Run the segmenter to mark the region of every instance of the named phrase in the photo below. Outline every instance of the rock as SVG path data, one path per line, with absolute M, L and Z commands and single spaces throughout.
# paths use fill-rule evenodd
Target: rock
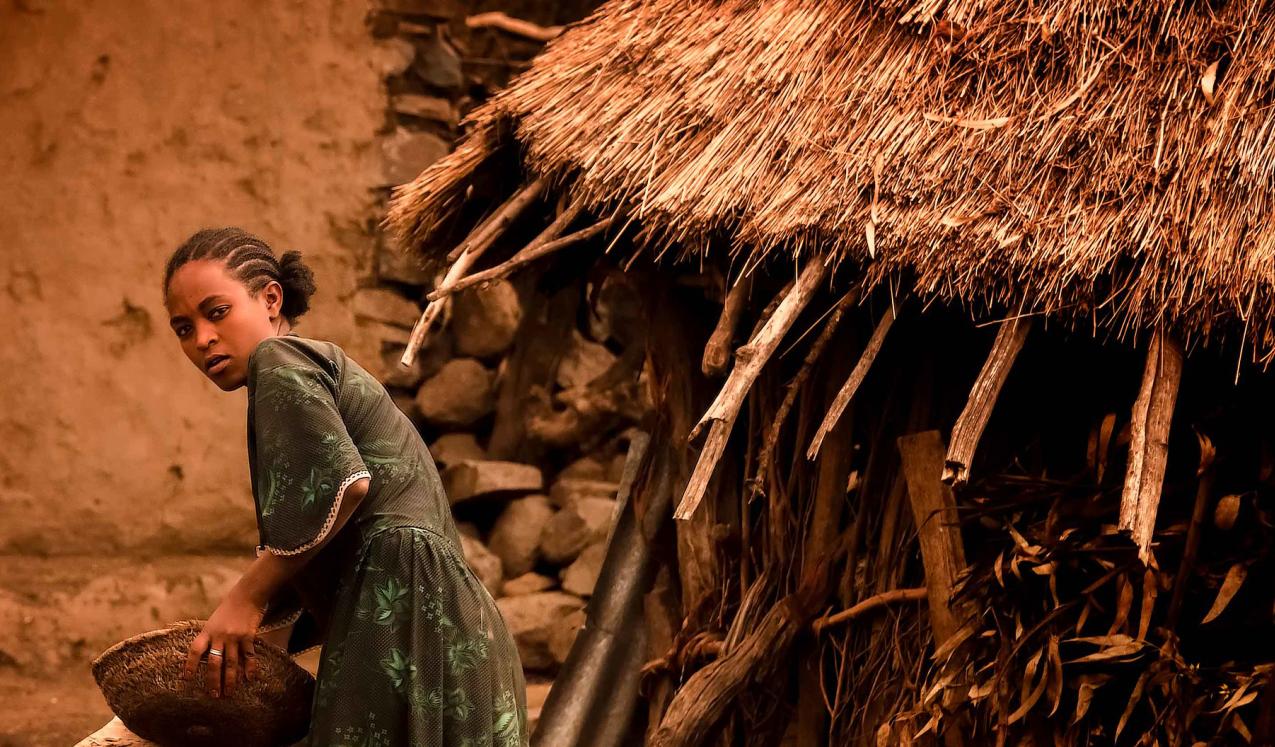
M 390 135 L 381 138 L 383 158 L 383 182 L 390 185 L 401 185 L 412 181 L 428 166 L 448 154 L 449 148 L 447 142 L 432 133 L 398 128 Z
M 624 469 L 627 459 L 627 453 L 621 453 L 614 456 L 608 463 L 606 469 L 605 479 L 618 485 L 622 480 Z
M 607 546 L 603 541 L 591 545 L 583 550 L 572 564 L 562 571 L 560 575 L 563 590 L 583 597 L 591 596 L 606 556 Z
M 426 84 L 445 89 L 460 89 L 465 81 L 462 74 L 460 57 L 455 49 L 443 36 L 441 28 L 434 34 L 416 41 L 416 57 L 412 67 Z
M 547 561 L 556 565 L 568 564 L 575 560 L 587 546 L 605 541 L 610 530 L 615 504 L 614 500 L 599 498 L 586 498 L 562 509 L 547 521 L 540 535 L 540 554 Z
M 392 97 L 391 106 L 395 112 L 445 124 L 454 124 L 456 117 L 451 102 L 444 98 L 412 93 L 403 93 Z
M 589 331 L 592 338 L 599 342 L 614 340 L 625 347 L 640 340 L 645 333 L 646 325 L 642 308 L 642 302 L 631 285 L 621 278 L 611 275 L 606 278 L 594 297 L 593 313 L 589 314 Z
M 502 596 L 519 596 L 548 590 L 556 586 L 556 580 L 550 577 L 533 572 L 529 572 L 505 581 L 502 587 Z
M 517 645 L 523 667 L 530 670 L 552 670 L 555 662 L 548 645 L 550 633 L 555 622 L 584 606 L 584 601 L 578 597 L 558 591 L 548 591 L 497 599 L 497 605 L 507 626 Z
M 469 358 L 458 358 L 447 362 L 440 370 L 422 384 L 417 393 L 417 402 L 426 421 L 432 425 L 445 428 L 468 426 L 492 412 L 494 407 L 494 374 L 477 361 Z
M 526 689 L 527 723 L 528 735 L 534 735 L 539 721 L 542 709 L 552 687 L 552 681 L 544 682 L 528 682 Z
M 427 271 L 418 255 L 400 250 L 386 242 L 380 242 L 376 250 L 376 275 L 379 280 L 394 282 L 417 286 L 424 286 L 433 283 L 433 278 Z
M 609 481 L 568 478 L 557 480 L 550 490 L 550 500 L 557 506 L 561 508 L 571 505 L 585 498 L 601 498 L 614 499 L 618 492 L 618 484 Z
M 456 295 L 451 327 L 459 354 L 482 358 L 498 355 L 507 350 L 514 338 L 521 320 L 521 305 L 516 291 L 510 283 L 502 279 L 495 281 L 486 288 L 472 288 Z
M 441 435 L 429 446 L 429 450 L 436 463 L 442 466 L 450 465 L 465 460 L 486 460 L 486 454 L 472 433 L 461 432 Z
M 560 665 L 566 662 L 579 631 L 584 627 L 587 616 L 584 608 L 572 612 L 556 621 L 549 633 L 548 648 L 556 663 Z
M 416 52 L 415 46 L 408 41 L 399 37 L 391 37 L 380 41 L 374 46 L 372 57 L 373 65 L 383 79 L 402 74 L 410 68 L 415 58 Z
M 388 288 L 366 288 L 358 291 L 353 295 L 352 305 L 355 321 L 368 321 L 384 323 L 410 331 L 421 314 L 421 309 L 416 302 Z
M 533 495 L 510 502 L 497 518 L 489 539 L 490 550 L 502 560 L 505 576 L 510 578 L 526 574 L 534 567 L 539 555 L 538 548 L 542 529 L 556 511 L 545 495 Z
M 465 534 L 460 535 L 463 556 L 488 591 L 495 597 L 500 593 L 503 582 L 503 573 L 500 559 L 478 540 Z
M 464 460 L 447 467 L 442 474 L 442 479 L 452 505 L 477 497 L 496 494 L 527 493 L 540 492 L 543 488 L 543 477 L 538 467 L 513 462 Z
M 602 463 L 591 457 L 586 456 L 575 461 L 559 472 L 558 479 L 606 480 L 606 469 Z
M 616 360 L 616 356 L 603 345 L 587 340 L 578 333 L 573 333 L 573 339 L 557 370 L 556 382 L 566 390 L 586 385 L 607 371 Z

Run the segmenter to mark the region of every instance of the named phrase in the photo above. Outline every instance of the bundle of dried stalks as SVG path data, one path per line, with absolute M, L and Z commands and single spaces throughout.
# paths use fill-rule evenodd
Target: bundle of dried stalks
M 413 247 L 427 244 L 461 204 L 477 167 L 506 145 L 515 145 L 528 171 L 555 179 L 599 216 L 618 205 L 644 222 L 651 240 L 692 248 L 714 233 L 729 232 L 753 261 L 776 252 L 831 255 L 866 267 L 871 280 L 907 275 L 924 295 L 1040 312 L 1107 326 L 1119 333 L 1163 321 L 1189 342 L 1241 326 L 1262 358 L 1271 356 L 1275 305 L 1275 130 L 1267 113 L 1275 84 L 1269 60 L 1275 45 L 1275 29 L 1258 0 L 1211 3 L 1092 0 L 986 2 L 982 0 L 881 0 L 871 3 L 819 0 L 611 0 L 587 21 L 566 30 L 519 80 L 472 115 L 469 136 L 455 152 L 399 191 L 390 221 Z

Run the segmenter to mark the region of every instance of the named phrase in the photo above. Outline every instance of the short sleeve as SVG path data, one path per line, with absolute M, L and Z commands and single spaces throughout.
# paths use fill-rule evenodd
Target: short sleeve
M 313 362 L 270 365 L 250 374 L 250 393 L 253 484 L 261 543 L 259 550 L 281 555 L 299 554 L 314 547 L 332 530 L 344 491 L 357 480 L 371 477 L 346 428 L 337 405 L 338 387 L 333 375 Z

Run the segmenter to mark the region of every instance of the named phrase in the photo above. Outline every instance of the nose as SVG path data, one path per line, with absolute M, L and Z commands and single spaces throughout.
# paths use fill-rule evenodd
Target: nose
M 213 343 L 217 342 L 218 338 L 217 332 L 215 326 L 205 320 L 201 320 L 196 323 L 196 338 L 197 348 L 202 351 L 207 350 Z

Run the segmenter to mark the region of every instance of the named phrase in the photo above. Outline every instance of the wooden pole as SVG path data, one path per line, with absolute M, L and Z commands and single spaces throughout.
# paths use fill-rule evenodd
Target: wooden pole
M 878 354 L 895 317 L 894 310 L 890 308 L 882 317 L 854 369 L 838 393 L 812 441 L 807 452 L 807 458 L 811 460 L 816 458 L 824 440 L 844 412 L 868 373 Z
M 1150 549 L 1167 463 L 1169 431 L 1183 367 L 1184 355 L 1181 345 L 1161 330 L 1157 330 L 1152 339 L 1148 352 L 1139 394 L 1133 406 L 1130 450 L 1119 515 L 1119 529 L 1130 532 L 1139 549 L 1139 557 L 1146 563 L 1150 557 Z
M 727 292 L 724 300 L 722 312 L 716 326 L 705 347 L 702 362 L 702 370 L 705 375 L 714 377 L 721 376 L 729 366 L 732 343 L 736 328 L 745 308 L 752 286 L 752 276 L 746 276 L 740 278 Z
M 1024 344 L 1031 327 L 1031 320 L 1026 317 L 1018 317 L 1001 323 L 990 352 L 972 388 L 965 406 L 954 426 L 942 476 L 944 483 L 958 486 L 966 483 L 974 454 L 1010 370 Z
M 931 430 L 903 436 L 898 439 L 898 446 L 921 550 L 936 646 L 941 644 L 960 629 L 962 623 L 951 607 L 951 599 L 956 580 L 966 564 L 954 497 L 950 488 L 940 481 L 945 452 L 939 432 Z

